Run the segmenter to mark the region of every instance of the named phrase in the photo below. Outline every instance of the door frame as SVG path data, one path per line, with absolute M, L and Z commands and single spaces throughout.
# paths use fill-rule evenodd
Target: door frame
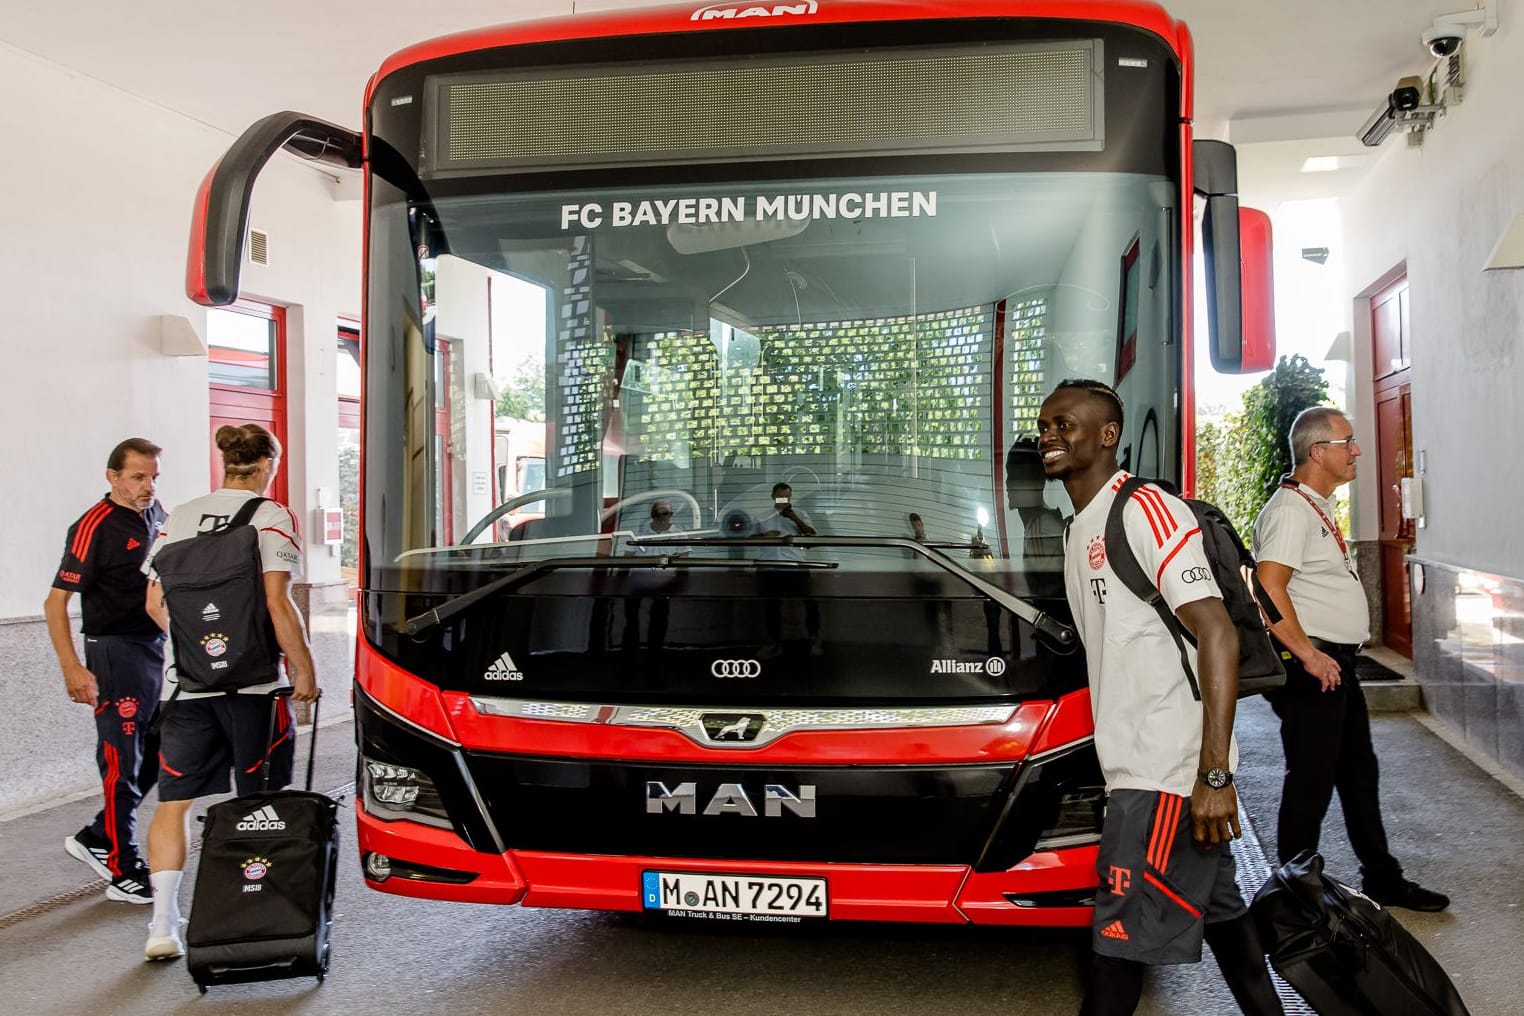
M 273 371 L 274 389 L 261 389 L 208 382 L 211 481 L 213 489 L 221 488 L 223 477 L 220 452 L 216 449 L 215 436 L 217 428 L 225 424 L 259 423 L 271 432 L 288 456 L 287 385 L 287 348 L 286 307 L 244 299 L 240 299 L 222 310 L 262 319 L 273 323 L 272 355 L 275 361 Z M 282 504 L 290 504 L 286 469 L 278 471 L 268 495 Z M 209 364 L 214 360 L 209 342 Z

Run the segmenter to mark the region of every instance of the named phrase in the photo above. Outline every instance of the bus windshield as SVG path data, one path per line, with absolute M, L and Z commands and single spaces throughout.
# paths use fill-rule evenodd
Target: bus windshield
M 603 650 L 647 643 L 638 596 L 664 592 L 663 619 L 690 615 L 696 633 L 662 632 L 665 649 L 753 643 L 765 656 L 786 640 L 774 615 L 790 584 L 809 584 L 809 610 L 797 626 L 798 652 L 823 653 L 821 612 L 883 613 L 896 600 L 912 614 L 898 635 L 920 644 L 920 672 L 961 652 L 952 622 L 927 615 L 927 597 L 961 601 L 979 632 L 968 652 L 1008 655 L 1016 642 L 976 588 L 894 541 L 913 540 L 938 549 L 961 570 L 1062 615 L 1063 487 L 1044 478 L 1033 441 L 1040 398 L 1064 376 L 1123 382 L 1159 408 L 1150 439 L 1129 452 L 1139 470 L 1165 469 L 1173 366 L 1162 350 L 1170 316 L 1172 185 L 1157 177 L 1122 173 L 1034 172 L 865 177 L 522 193 L 442 193 L 425 201 L 396 189 L 373 215 L 372 306 L 410 309 L 386 334 L 372 329 L 369 393 L 372 446 L 405 452 L 368 457 L 370 588 L 408 594 L 376 621 L 378 642 L 421 612 L 531 566 L 534 580 L 504 587 L 540 612 L 522 636 L 548 653 L 573 653 L 582 676 Z M 543 453 L 543 472 L 500 461 L 505 430 Z M 721 600 L 754 600 L 755 623 L 695 616 Z M 594 568 L 593 563 L 665 556 L 677 578 L 649 567 Z M 595 613 L 549 624 L 546 615 L 581 596 Z M 464 617 L 497 616 L 504 604 L 496 594 Z M 860 632 L 854 641 L 884 644 L 884 635 Z
M 966 546 L 1016 572 L 1050 571 L 1057 567 L 1056 516 L 1068 510 L 1060 484 L 1044 482 L 1030 441 L 1041 396 L 1062 376 L 1116 380 L 1119 345 L 1138 330 L 1139 238 L 1158 248 L 1160 180 L 1125 174 L 1033 173 L 826 180 L 436 198 L 424 213 L 446 245 L 419 258 L 421 327 L 408 348 L 385 354 L 405 365 L 398 381 L 430 410 L 404 419 L 406 458 L 388 461 L 408 524 L 382 528 L 372 563 L 438 570 L 476 559 L 452 548 L 489 544 L 516 560 L 628 550 L 651 533 L 654 512 L 671 512 L 661 533 L 741 537 L 798 530 L 776 523 L 775 486 L 787 483 L 791 506 L 820 534 L 907 537 Z M 532 428 L 545 455 L 540 470 L 495 461 L 494 422 L 510 414 L 517 432 Z M 543 492 L 534 512 L 486 520 L 516 495 Z M 537 480 L 535 490 L 504 488 L 508 471 Z

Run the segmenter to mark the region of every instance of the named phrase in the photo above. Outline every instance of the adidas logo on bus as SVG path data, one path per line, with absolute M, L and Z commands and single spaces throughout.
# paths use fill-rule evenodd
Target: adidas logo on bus
M 248 815 L 234 826 L 236 830 L 241 832 L 285 830 L 286 822 L 280 818 L 272 806 L 267 805 Z
M 518 669 L 509 652 L 505 651 L 491 665 L 483 675 L 483 681 L 523 681 L 524 674 Z

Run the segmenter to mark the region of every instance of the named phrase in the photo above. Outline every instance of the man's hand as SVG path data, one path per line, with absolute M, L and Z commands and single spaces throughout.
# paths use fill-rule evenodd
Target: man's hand
M 98 703 L 99 694 L 97 681 L 93 673 L 84 666 L 77 663 L 63 665 L 66 692 L 71 701 L 95 707 Z
M 1338 662 L 1323 652 L 1313 648 L 1308 656 L 1300 660 L 1307 673 L 1316 678 L 1320 682 L 1322 692 L 1330 692 L 1341 683 L 1341 671 Z
M 1191 795 L 1191 814 L 1194 839 L 1201 844 L 1214 846 L 1242 836 L 1238 813 L 1238 805 L 1235 788 L 1231 784 L 1219 789 L 1215 789 L 1198 780 Z
M 299 702 L 312 702 L 318 698 L 319 692 L 314 673 L 310 671 L 292 673 L 293 700 Z

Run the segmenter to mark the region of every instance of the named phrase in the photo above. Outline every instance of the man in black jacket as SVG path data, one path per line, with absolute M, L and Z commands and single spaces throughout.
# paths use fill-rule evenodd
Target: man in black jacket
M 109 455 L 105 476 L 111 489 L 70 527 L 62 559 L 43 607 L 47 626 L 70 700 L 94 708 L 97 739 L 96 755 L 105 797 L 104 806 L 86 826 L 64 840 L 65 850 L 109 882 L 105 894 L 113 900 L 141 904 L 152 903 L 149 877 L 135 835 L 136 812 L 147 789 L 154 785 L 158 772 L 157 738 L 149 732 L 160 699 L 164 636 L 145 609 L 146 576 L 140 571 L 145 555 L 163 526 L 166 513 L 154 495 L 161 448 L 140 437 L 120 442 Z M 75 593 L 81 596 L 85 660 L 78 659 L 67 609 Z

